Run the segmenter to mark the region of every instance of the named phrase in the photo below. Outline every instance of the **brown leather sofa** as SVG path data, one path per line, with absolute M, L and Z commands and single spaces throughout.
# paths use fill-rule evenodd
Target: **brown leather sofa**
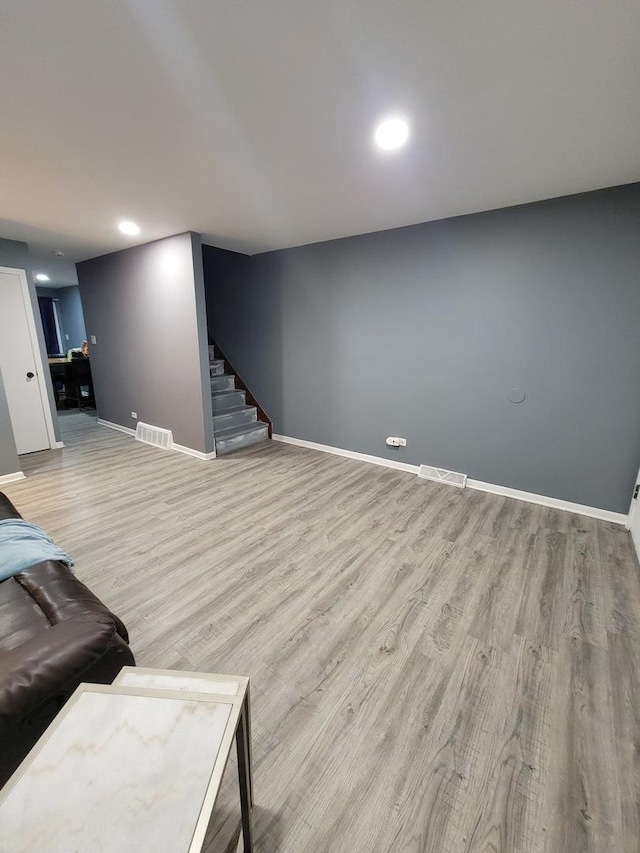
M 109 684 L 124 665 L 135 665 L 134 657 L 128 645 L 128 635 L 124 625 L 62 562 L 44 561 L 0 583 L 0 786 L 4 784 L 81 681 Z M 21 516 L 6 496 L 0 492 L 0 519 Z

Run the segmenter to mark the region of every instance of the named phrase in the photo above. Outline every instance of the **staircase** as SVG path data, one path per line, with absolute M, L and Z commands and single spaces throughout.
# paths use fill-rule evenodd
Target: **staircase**
M 223 455 L 270 438 L 268 424 L 257 419 L 257 407 L 246 404 L 246 392 L 236 388 L 236 378 L 234 374 L 225 372 L 225 360 L 216 357 L 214 346 L 209 345 L 209 368 L 216 454 Z

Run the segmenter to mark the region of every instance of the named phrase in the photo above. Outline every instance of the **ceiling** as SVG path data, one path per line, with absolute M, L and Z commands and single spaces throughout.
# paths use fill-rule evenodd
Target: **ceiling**
M 308 243 L 640 180 L 640 4 L 635 0 L 540 0 L 530 3 L 507 0 L 240 0 L 114 0 L 105 4 L 83 0 L 3 0 L 0 50 L 0 237 L 28 240 L 38 263 L 56 285 L 73 283 L 73 261 L 186 230 L 201 231 L 206 242 L 248 253 Z M 380 117 L 403 112 L 412 124 L 410 144 L 392 155 L 374 149 L 371 133 Z M 114 227 L 121 218 L 135 219 L 143 229 L 137 238 L 124 237 Z M 56 248 L 66 252 L 62 262 L 53 257 Z

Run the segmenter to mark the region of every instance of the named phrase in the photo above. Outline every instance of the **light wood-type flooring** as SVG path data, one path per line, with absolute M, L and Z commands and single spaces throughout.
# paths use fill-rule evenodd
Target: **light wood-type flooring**
M 209 462 L 144 446 L 80 413 L 61 416 L 66 448 L 23 457 L 27 480 L 3 487 L 27 519 L 43 525 L 76 560 L 78 576 L 126 621 L 139 665 L 250 675 L 252 685 L 256 848 L 259 853 L 410 853 L 640 851 L 640 589 L 638 565 L 627 532 L 620 526 L 480 492 L 438 485 L 401 472 L 272 442 Z M 232 850 L 240 819 L 234 766 L 229 768 L 210 836 L 209 851 Z

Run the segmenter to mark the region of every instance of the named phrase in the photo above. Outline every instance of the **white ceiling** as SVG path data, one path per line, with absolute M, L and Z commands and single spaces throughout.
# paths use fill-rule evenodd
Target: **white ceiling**
M 206 242 L 252 253 L 640 180 L 640 4 L 635 0 L 482 0 L 112 0 L 103 3 L 80 0 L 2 0 L 0 34 L 0 236 L 27 240 L 55 284 L 71 283 L 73 261 L 189 229 L 203 233 Z M 377 119 L 398 110 L 410 119 L 413 135 L 406 149 L 391 155 L 374 150 L 370 137 Z M 124 217 L 136 220 L 144 231 L 133 240 L 117 233 L 115 223 Z M 53 250 L 65 250 L 65 262 L 54 263 Z

